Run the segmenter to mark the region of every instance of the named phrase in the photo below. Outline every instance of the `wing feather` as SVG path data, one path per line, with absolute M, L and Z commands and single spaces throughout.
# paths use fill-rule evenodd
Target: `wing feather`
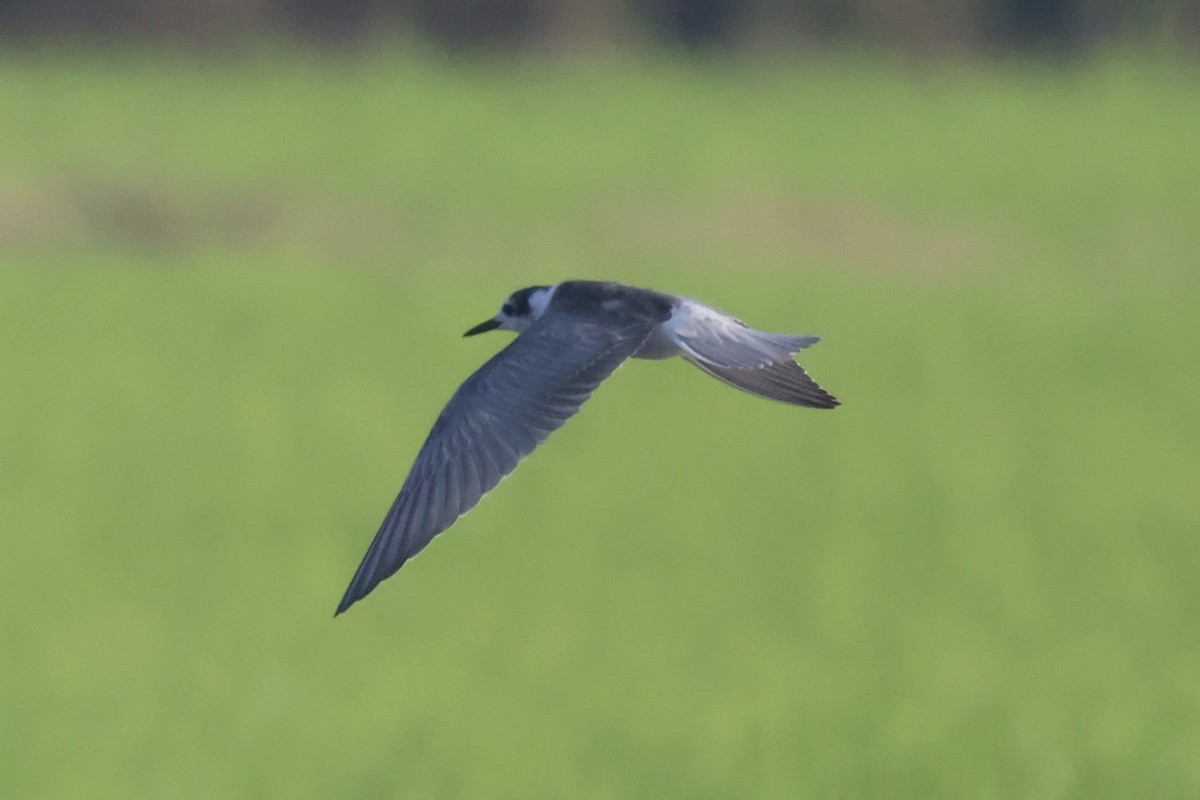
M 686 359 L 708 374 L 734 387 L 755 395 L 790 404 L 824 409 L 835 408 L 840 402 L 816 383 L 801 366 L 789 358 L 785 361 L 758 368 L 729 368 L 716 366 L 694 359 Z
M 407 478 L 337 608 L 338 615 L 365 596 L 471 508 L 553 432 L 575 414 L 597 386 L 644 343 L 656 322 L 638 316 L 622 321 L 552 310 L 471 376 L 459 388 L 436 421 Z
M 690 298 L 684 298 L 666 326 L 674 339 L 689 359 L 722 368 L 751 368 L 764 367 L 789 359 L 791 355 L 818 342 L 819 336 L 798 336 L 765 332 L 750 328 L 734 317 Z

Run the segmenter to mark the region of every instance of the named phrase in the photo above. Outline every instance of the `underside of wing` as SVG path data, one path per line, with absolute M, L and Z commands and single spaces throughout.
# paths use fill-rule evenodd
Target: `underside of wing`
M 693 300 L 686 299 L 675 312 L 667 325 L 673 338 L 689 359 L 719 368 L 735 367 L 744 368 L 766 367 L 790 359 L 791 355 L 818 342 L 820 337 L 770 333 L 753 329 L 731 316 Z
M 789 357 L 784 361 L 757 368 L 719 367 L 696 359 L 687 359 L 703 371 L 734 387 L 755 395 L 790 404 L 815 408 L 829 409 L 839 405 L 839 401 L 819 386 L 800 365 Z
M 429 541 L 474 506 L 546 438 L 575 414 L 597 386 L 645 342 L 653 323 L 637 318 L 620 323 L 564 312 L 550 312 L 543 317 L 464 382 L 441 413 L 339 605 L 339 615 L 423 549 Z

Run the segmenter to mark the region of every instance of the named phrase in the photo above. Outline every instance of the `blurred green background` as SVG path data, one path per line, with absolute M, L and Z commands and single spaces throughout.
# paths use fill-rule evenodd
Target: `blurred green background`
M 1200 72 L 1192 55 L 1152 47 L 1106 48 L 1065 62 L 830 49 L 693 55 L 659 50 L 453 55 L 434 49 L 375 46 L 332 52 L 279 44 L 215 50 L 162 47 L 9 47 L 0 58 L 0 586 L 0 797 L 1155 798 L 1200 796 L 1200 427 L 1196 296 L 1200 286 Z M 574 277 L 606 278 L 699 297 L 766 329 L 824 336 L 803 362 L 846 405 L 830 414 L 793 409 L 734 392 L 681 363 L 633 363 L 479 508 L 343 618 L 330 615 L 443 402 L 505 337 L 459 338 L 516 288 Z

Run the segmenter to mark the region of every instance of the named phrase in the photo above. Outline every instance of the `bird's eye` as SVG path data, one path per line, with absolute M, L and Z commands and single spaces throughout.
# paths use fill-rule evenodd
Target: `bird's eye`
M 504 315 L 508 316 L 512 316 L 514 312 L 514 306 L 510 303 L 506 303 L 502 306 L 501 310 Z

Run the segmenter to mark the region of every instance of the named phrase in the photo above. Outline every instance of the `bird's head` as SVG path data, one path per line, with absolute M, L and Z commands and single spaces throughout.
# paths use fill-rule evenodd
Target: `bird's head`
M 533 286 L 516 291 L 506 299 L 495 316 L 473 327 L 463 335 L 471 336 L 493 330 L 510 330 L 520 333 L 527 329 L 545 313 L 555 290 L 554 286 Z

